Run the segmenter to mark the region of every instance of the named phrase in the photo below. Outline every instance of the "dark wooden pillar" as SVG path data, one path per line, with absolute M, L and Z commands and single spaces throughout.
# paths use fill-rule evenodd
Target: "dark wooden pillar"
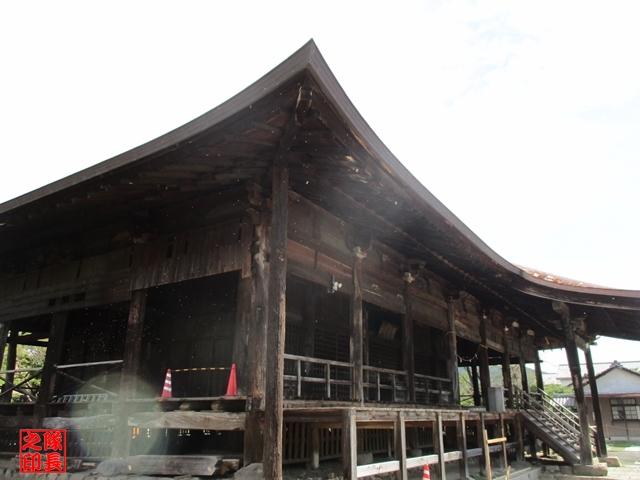
M 487 337 L 487 319 L 486 314 L 483 313 L 481 317 L 480 334 L 481 332 L 481 343 L 479 351 L 480 379 L 483 405 L 488 409 L 489 405 L 489 389 L 491 385 L 489 363 Z
M 356 401 L 364 401 L 363 379 L 363 304 L 361 287 L 362 267 L 362 262 L 366 255 L 365 251 L 360 247 L 355 247 L 354 252 L 352 273 L 353 291 L 351 306 L 351 325 L 350 348 L 350 361 L 352 365 L 352 399 Z
M 272 205 L 269 266 L 269 305 L 267 319 L 267 345 L 263 456 L 264 472 L 265 478 L 281 479 L 282 475 L 283 408 L 283 385 L 286 312 L 286 296 L 287 246 L 289 171 L 284 155 L 278 155 L 275 160 L 272 173 Z
M 507 333 L 503 329 L 503 347 L 504 351 L 502 361 L 502 365 L 503 385 L 506 392 L 506 408 L 513 408 L 513 387 L 511 373 L 510 351 L 508 342 Z
M 476 439 L 477 447 L 482 449 L 483 453 L 480 457 L 479 468 L 481 472 L 485 472 L 485 466 L 486 462 L 484 450 L 484 438 L 485 424 L 484 413 L 480 412 L 478 420 L 476 423 Z
M 56 373 L 55 366 L 60 362 L 63 351 L 65 331 L 68 316 L 68 312 L 52 313 L 50 324 L 49 336 L 41 378 L 42 378 L 35 408 L 36 422 L 41 425 L 42 419 L 48 415 L 48 405 L 55 391 Z
M 474 406 L 481 406 L 481 398 L 479 382 L 477 365 L 474 363 L 471 367 L 471 375 L 473 394 L 473 400 Z
M 238 298 L 238 309 L 242 310 L 242 316 L 246 319 L 247 327 L 246 337 L 247 341 L 245 350 L 246 354 L 245 370 L 247 400 L 244 439 L 244 464 L 263 462 L 263 421 L 266 371 L 267 331 L 267 316 L 269 297 L 268 287 L 269 283 L 269 228 L 271 216 L 266 207 L 266 202 L 259 187 L 254 184 L 249 188 L 250 218 L 251 231 L 245 234 L 250 237 L 250 244 L 251 278 L 242 278 Z
M 528 393 L 529 391 L 528 377 L 527 374 L 525 361 L 523 357 L 522 352 L 519 357 L 519 366 L 521 377 L 521 383 L 522 391 Z
M 415 390 L 415 377 L 414 332 L 414 321 L 412 301 L 410 290 L 410 286 L 414 279 L 410 272 L 406 272 L 404 276 L 404 291 L 405 313 L 403 317 L 402 347 L 403 361 L 403 368 L 407 373 L 408 400 L 413 403 L 416 401 Z
M 17 342 L 12 341 L 8 344 L 7 353 L 7 361 L 6 370 L 15 370 L 16 366 L 17 356 Z M 5 390 L 11 388 L 11 384 L 13 384 L 15 377 L 15 373 L 7 373 L 6 376 Z M 10 401 L 12 395 L 8 394 L 5 401 Z M 11 334 L 17 336 L 17 332 L 15 331 Z
M 451 387 L 452 403 L 456 405 L 460 403 L 459 388 L 458 362 L 457 345 L 457 339 L 455 319 L 455 302 L 451 297 L 447 301 L 448 330 L 447 334 L 448 346 L 448 361 L 447 361 L 449 376 L 451 380 Z
M 600 457 L 608 457 L 606 442 L 604 432 L 603 423 L 598 390 L 589 343 L 587 343 L 584 351 L 588 374 L 591 396 L 597 431 L 597 452 Z
M 538 350 L 536 348 L 535 355 L 535 373 L 537 389 L 540 390 L 544 391 L 544 383 L 541 365 L 541 363 Z
M 112 457 L 125 457 L 129 454 L 130 438 L 128 422 L 129 412 L 128 400 L 132 399 L 135 395 L 140 364 L 140 357 L 147 298 L 147 290 L 136 290 L 131 293 L 123 356 L 120 384 L 120 395 L 118 404 L 114 405 L 114 413 L 116 417 L 113 436 Z
M 565 347 L 573 385 L 580 423 L 580 460 L 582 465 L 593 465 L 593 460 L 591 445 L 588 414 L 584 400 L 584 393 L 577 345 L 568 305 L 554 303 L 554 309 L 560 313 L 565 339 Z
M 5 347 L 7 343 L 7 340 L 9 332 L 9 324 L 6 322 L 0 322 L 0 369 L 4 360 L 4 355 Z

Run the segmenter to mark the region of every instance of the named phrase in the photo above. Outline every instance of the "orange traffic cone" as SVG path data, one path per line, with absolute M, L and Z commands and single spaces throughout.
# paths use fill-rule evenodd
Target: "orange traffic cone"
M 237 394 L 237 388 L 236 369 L 236 365 L 234 362 L 231 367 L 231 369 L 227 387 L 226 396 L 236 396 Z
M 425 480 L 430 480 L 430 469 L 429 464 L 427 464 L 423 466 L 423 474 L 422 479 Z
M 172 385 L 171 370 L 167 369 L 163 388 L 161 396 L 161 398 L 171 398 L 172 396 Z

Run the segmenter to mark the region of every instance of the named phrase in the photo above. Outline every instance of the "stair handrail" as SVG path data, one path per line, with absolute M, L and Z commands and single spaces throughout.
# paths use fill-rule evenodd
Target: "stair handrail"
M 572 422 L 564 416 L 560 415 L 554 410 L 547 407 L 538 399 L 539 397 L 523 391 L 516 389 L 517 394 L 522 401 L 522 408 L 532 410 L 544 416 L 558 428 L 559 428 L 571 436 L 573 441 L 575 442 L 579 441 L 580 431 L 579 426 Z
M 551 407 L 560 412 L 567 418 L 571 418 L 575 424 L 580 432 L 580 423 L 579 416 L 574 412 L 572 410 L 561 404 L 554 398 L 542 389 L 538 388 L 538 391 L 543 401 L 547 402 Z M 595 426 L 590 425 L 590 434 L 595 443 L 596 437 L 596 432 L 597 430 Z

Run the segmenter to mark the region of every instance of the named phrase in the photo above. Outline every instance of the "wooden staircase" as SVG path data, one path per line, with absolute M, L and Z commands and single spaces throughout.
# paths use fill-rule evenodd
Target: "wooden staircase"
M 580 425 L 578 416 L 572 411 L 559 403 L 540 389 L 537 393 L 530 394 L 525 392 L 517 391 L 518 404 L 523 422 L 527 430 L 546 444 L 557 453 L 568 463 L 572 465 L 580 463 Z M 592 445 L 595 445 L 595 430 L 591 426 Z

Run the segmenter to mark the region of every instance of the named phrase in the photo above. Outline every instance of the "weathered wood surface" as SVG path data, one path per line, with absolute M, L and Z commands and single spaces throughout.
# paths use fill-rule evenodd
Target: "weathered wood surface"
M 353 284 L 353 291 L 351 299 L 351 314 L 350 357 L 350 361 L 352 365 L 352 399 L 356 401 L 362 401 L 364 397 L 363 385 L 364 381 L 363 374 L 363 344 L 364 340 L 363 327 L 363 303 L 361 288 L 361 282 L 362 262 L 366 255 L 360 246 L 354 249 L 352 278 Z
M 64 337 L 69 313 L 63 312 L 52 314 L 50 322 L 50 326 L 49 337 L 42 374 L 41 376 L 42 380 L 38 393 L 36 405 L 36 416 L 41 419 L 47 416 L 48 410 L 48 405 L 54 393 L 56 384 L 55 365 L 59 363 L 63 353 Z
M 222 469 L 228 470 L 233 463 L 236 469 L 239 465 L 238 459 L 228 458 L 221 455 L 138 455 L 126 457 L 123 461 L 108 460 L 100 464 L 97 469 L 98 473 L 102 473 L 109 476 L 118 475 L 170 475 L 175 476 L 182 475 L 211 476 L 216 473 L 220 473 Z
M 144 428 L 159 428 L 208 430 L 227 431 L 239 431 L 245 429 L 246 414 L 242 412 L 235 413 L 231 412 L 195 411 L 171 411 L 169 412 L 143 412 L 133 413 L 129 415 L 128 422 L 129 426 Z

